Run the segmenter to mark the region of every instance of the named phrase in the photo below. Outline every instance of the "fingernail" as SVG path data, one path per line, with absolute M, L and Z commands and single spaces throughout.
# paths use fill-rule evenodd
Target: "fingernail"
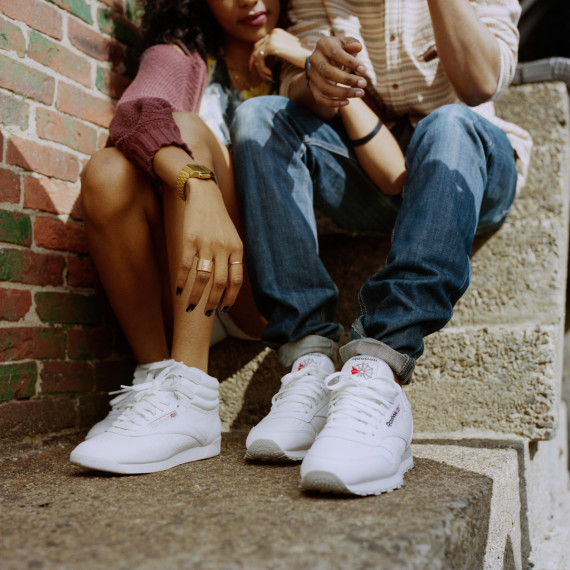
M 177 286 L 176 292 L 176 296 L 181 296 L 182 292 L 182 288 L 178 287 Z
M 227 313 L 229 311 L 230 307 L 231 306 L 224 306 L 221 310 L 220 312 L 223 313 Z
M 195 309 L 196 305 L 195 304 L 191 304 L 186 308 L 186 312 L 191 312 Z
M 209 310 L 205 312 L 206 317 L 210 317 L 213 313 L 213 310 Z

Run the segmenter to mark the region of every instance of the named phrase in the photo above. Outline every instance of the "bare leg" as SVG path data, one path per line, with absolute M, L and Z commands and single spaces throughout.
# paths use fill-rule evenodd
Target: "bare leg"
M 244 238 L 243 226 L 236 195 L 232 160 L 227 148 L 197 116 L 189 113 L 174 113 L 174 117 L 189 147 L 194 151 L 194 162 L 210 165 L 215 171 L 227 210 L 242 239 Z M 266 325 L 266 321 L 256 307 L 247 268 L 244 266 L 243 283 L 236 301 L 229 312 L 232 318 L 241 329 L 251 336 L 260 337 Z
M 91 255 L 107 295 L 121 327 L 138 363 L 143 364 L 169 358 L 169 353 L 162 301 L 161 268 L 157 251 L 161 248 L 162 223 L 160 201 L 147 175 L 133 165 L 116 149 L 111 148 L 98 151 L 88 163 L 82 175 L 82 207 Z

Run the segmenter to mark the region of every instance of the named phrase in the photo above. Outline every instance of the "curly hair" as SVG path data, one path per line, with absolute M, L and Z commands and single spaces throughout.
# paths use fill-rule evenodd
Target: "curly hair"
M 221 46 L 223 39 L 223 33 L 205 0 L 142 0 L 140 4 L 144 11 L 140 29 L 143 49 L 159 43 L 183 43 L 190 52 L 196 52 L 205 60 L 208 54 L 216 54 Z

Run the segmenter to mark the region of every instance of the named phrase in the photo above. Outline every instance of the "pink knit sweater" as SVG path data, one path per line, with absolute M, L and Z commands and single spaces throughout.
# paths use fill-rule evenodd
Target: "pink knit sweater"
M 207 80 L 207 65 L 198 54 L 184 54 L 170 45 L 156 45 L 149 48 L 143 53 L 137 75 L 120 99 L 109 128 L 111 141 L 127 158 L 156 178 L 152 163 L 155 153 L 162 147 L 172 145 L 180 146 L 192 155 L 191 151 L 182 140 L 180 132 L 172 116 L 173 111 L 198 112 Z

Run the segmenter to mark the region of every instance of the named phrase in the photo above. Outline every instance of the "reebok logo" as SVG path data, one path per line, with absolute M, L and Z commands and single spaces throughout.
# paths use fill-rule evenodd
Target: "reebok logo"
M 316 362 L 315 359 L 311 358 L 309 358 L 304 361 L 299 363 L 297 370 L 298 371 L 299 371 L 308 366 L 311 364 L 315 364 L 316 366 Z
M 398 406 L 394 412 L 392 414 L 390 418 L 386 423 L 387 427 L 391 427 L 395 419 L 399 413 L 400 411 L 400 407 Z
M 373 375 L 373 367 L 366 363 L 360 363 L 357 365 L 352 365 L 350 374 L 353 376 L 357 376 L 361 378 L 370 379 Z

